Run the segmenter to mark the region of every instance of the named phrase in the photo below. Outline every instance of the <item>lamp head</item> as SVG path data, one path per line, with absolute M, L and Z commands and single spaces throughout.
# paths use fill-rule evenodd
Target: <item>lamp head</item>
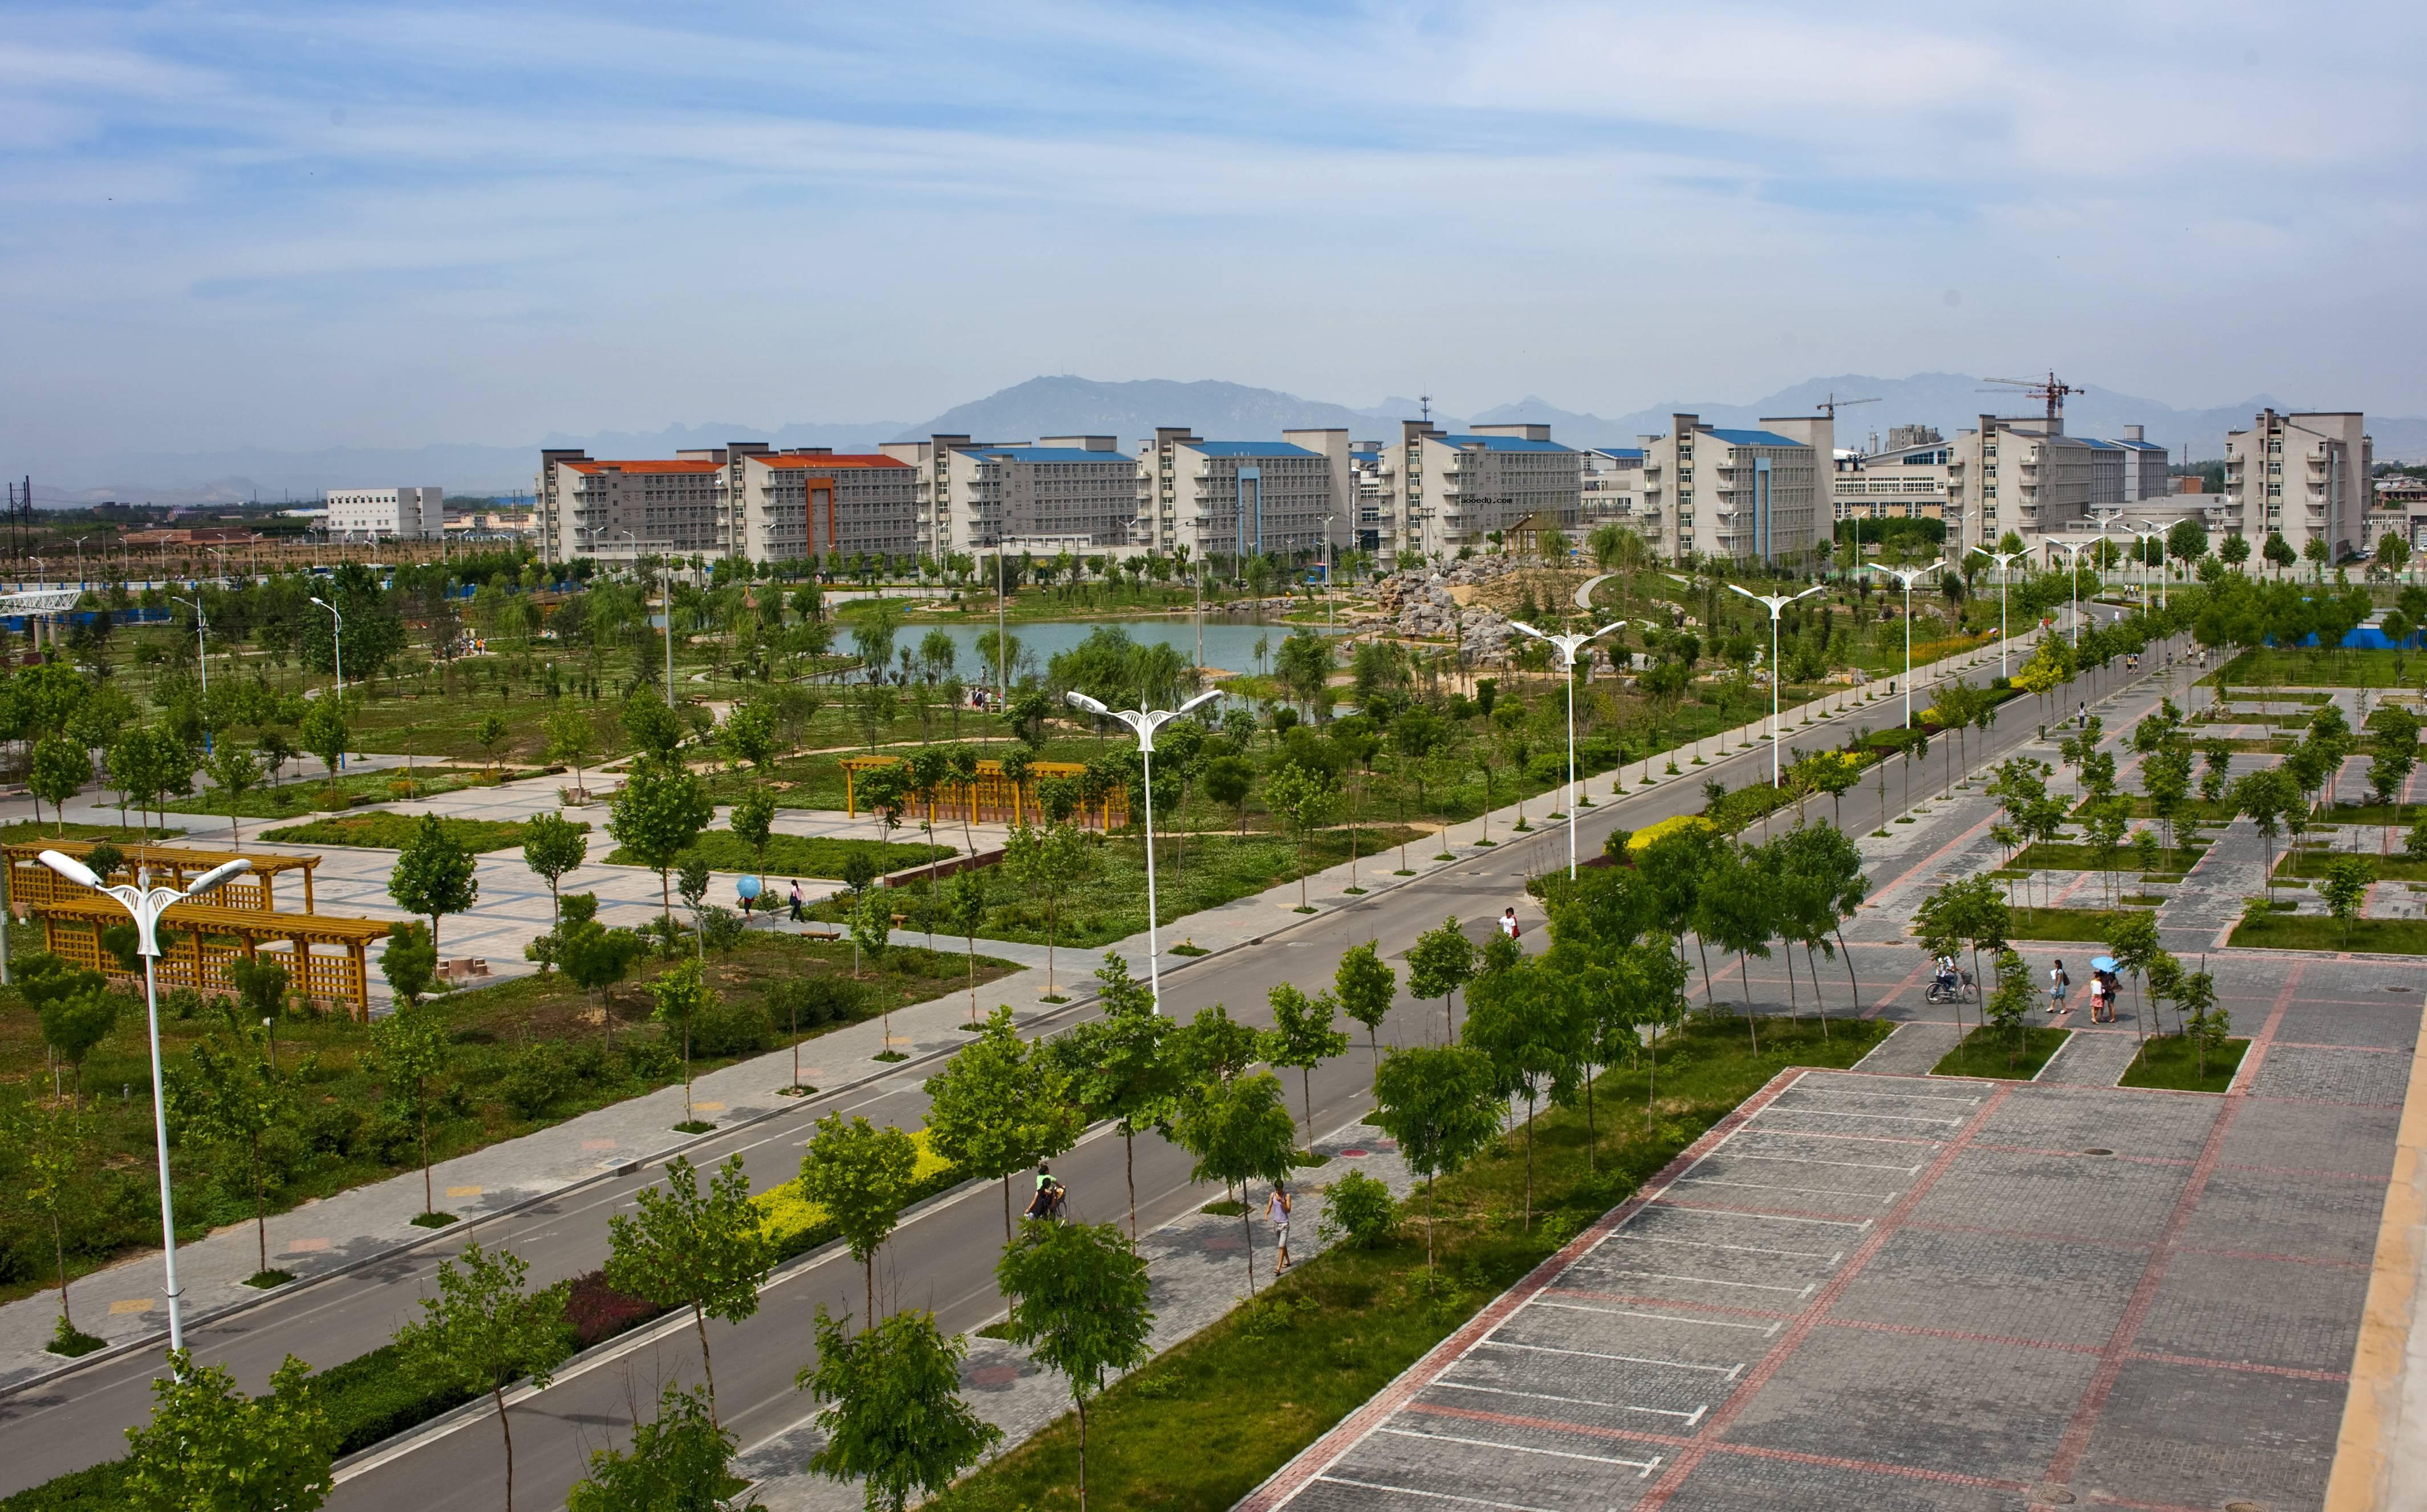
M 1175 717 L 1183 716 L 1221 695 L 1221 690 L 1217 688 L 1204 691 L 1187 700 L 1173 711 Z
M 213 891 L 236 876 L 250 870 L 252 865 L 248 858 L 238 857 L 206 872 L 185 890 L 185 897 L 197 898 Z
M 1546 641 L 1551 638 L 1539 629 L 1526 623 L 1511 620 L 1509 624 L 1511 628 L 1529 636 Z
M 1109 717 L 1112 712 L 1103 703 L 1083 692 L 1073 690 L 1066 692 L 1066 701 L 1072 706 L 1091 713 Z
M 328 608 L 332 607 L 323 600 L 317 596 L 310 597 L 310 602 L 315 605 L 319 607 Z
M 98 889 L 104 886 L 103 880 L 88 866 L 79 860 L 54 850 L 44 850 L 39 854 L 38 860 L 59 875 L 87 887 Z

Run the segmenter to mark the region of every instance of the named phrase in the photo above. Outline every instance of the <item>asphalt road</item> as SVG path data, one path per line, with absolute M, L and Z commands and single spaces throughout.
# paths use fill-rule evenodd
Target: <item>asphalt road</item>
M 325 1366 L 382 1345 L 416 1309 L 437 1264 L 472 1239 L 515 1251 L 541 1285 L 598 1267 L 607 1256 L 607 1216 L 634 1208 L 634 1193 L 659 1179 L 654 1166 L 486 1223 L 187 1331 L 197 1358 L 226 1365 L 256 1390 L 288 1352 Z M 1565 825 L 1537 831 L 1304 921 L 1280 923 L 1257 944 L 1165 968 L 1165 1008 L 1181 1018 L 1220 1000 L 1246 1023 L 1264 1023 L 1266 993 L 1280 982 L 1323 985 L 1344 950 L 1372 938 L 1395 959 L 1425 930 L 1454 913 L 1481 940 L 1503 906 L 1523 902 L 1525 879 L 1566 863 Z M 643 1329 L 608 1359 L 569 1375 L 513 1409 L 517 1493 L 528 1506 L 555 1506 L 585 1469 L 588 1452 L 620 1440 L 636 1414 L 647 1416 L 664 1381 L 699 1379 L 700 1341 L 686 1321 Z M 861 1270 L 838 1250 L 818 1252 L 780 1273 L 748 1324 L 708 1325 L 722 1416 L 745 1449 L 795 1424 L 812 1409 L 792 1376 L 810 1362 L 814 1309 L 855 1312 L 863 1305 Z M 158 1357 L 144 1352 L 0 1397 L 0 1495 L 124 1453 L 123 1429 L 148 1420 Z M 991 1271 L 1004 1236 L 1000 1187 L 991 1184 L 959 1189 L 916 1211 L 879 1259 L 880 1305 L 931 1308 L 947 1331 L 972 1329 L 1001 1310 Z M 484 1418 L 447 1436 L 353 1467 L 330 1505 L 426 1512 L 501 1504 L 504 1463 L 494 1421 Z M 858 1089 L 824 1097 L 690 1151 L 700 1166 L 742 1154 L 755 1188 L 790 1179 L 810 1124 L 831 1111 L 917 1128 L 926 1108 L 920 1082 L 933 1065 Z M 1099 1131 L 1055 1164 L 1071 1187 L 1078 1217 L 1116 1221 L 1125 1211 L 1121 1142 Z M 1135 1148 L 1138 1223 L 1150 1227 L 1205 1201 L 1181 1150 L 1148 1136 Z M 1675 782 L 1581 814 L 1578 854 L 1590 856 L 1614 825 L 1635 829 L 1703 805 L 1699 783 Z M 1370 1059 L 1360 1047 L 1313 1075 L 1314 1122 L 1325 1131 L 1350 1124 L 1369 1107 Z M 1439 1036 L 1442 1009 L 1402 999 L 1382 1031 L 1386 1045 Z M 2027 705 L 1973 744 L 1976 766 L 2035 738 Z M 1811 746 L 1899 713 L 1882 702 L 1790 736 L 1788 743 Z M 1703 769 L 1734 789 L 1767 776 L 1768 751 L 1757 746 Z M 1875 784 L 1847 793 L 1845 821 L 1858 835 L 1886 823 Z M 2122 682 L 2117 673 L 2061 691 L 2052 707 L 2104 695 Z M 1046 1033 L 1093 1015 L 1084 1000 L 1027 1027 Z M 2151 648 L 2142 675 L 2163 665 L 2162 649 Z M 1900 808 L 1900 784 L 1891 781 L 1889 809 Z

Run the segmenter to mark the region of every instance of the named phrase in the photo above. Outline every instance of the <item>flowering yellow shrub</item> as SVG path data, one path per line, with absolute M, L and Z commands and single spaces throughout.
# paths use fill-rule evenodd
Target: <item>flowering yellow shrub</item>
M 1699 815 L 1681 815 L 1658 821 L 1634 833 L 1628 840 L 1627 848 L 1630 854 L 1638 853 L 1670 835 L 1695 828 L 1708 830 L 1716 828 L 1712 821 Z
M 751 1201 L 760 1209 L 762 1232 L 779 1245 L 826 1223 L 823 1208 L 803 1196 L 798 1178 L 752 1196 Z M 911 1135 L 919 1152 L 912 1179 L 915 1183 L 922 1183 L 949 1167 L 949 1162 L 932 1150 L 929 1133 L 923 1128 Z

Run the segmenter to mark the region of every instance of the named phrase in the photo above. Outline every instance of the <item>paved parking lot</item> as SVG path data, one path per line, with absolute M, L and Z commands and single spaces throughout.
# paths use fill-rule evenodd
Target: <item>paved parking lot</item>
M 1605 1507 L 2013 1509 L 2074 1504 L 2173 1508 L 2320 1506 L 2337 1437 L 2420 1008 L 2408 967 L 2252 956 L 2234 960 L 2240 1022 L 2257 1040 L 2233 1096 L 1816 1071 L 1784 1074 L 1637 1202 L 1613 1213 L 1242 1504 L 1307 1512 L 1434 1505 L 1560 1512 Z

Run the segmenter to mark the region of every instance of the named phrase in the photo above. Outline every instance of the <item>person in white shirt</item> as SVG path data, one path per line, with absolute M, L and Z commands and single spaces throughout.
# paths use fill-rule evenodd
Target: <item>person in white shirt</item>
M 1520 936 L 1520 925 L 1513 905 L 1507 908 L 1499 921 L 1501 934 L 1513 940 Z
M 1291 1263 L 1289 1244 L 1289 1227 L 1293 1201 L 1284 1184 L 1276 1182 L 1268 1200 L 1264 1215 L 1275 1230 L 1278 1256 L 1276 1275 L 1285 1273 Z

